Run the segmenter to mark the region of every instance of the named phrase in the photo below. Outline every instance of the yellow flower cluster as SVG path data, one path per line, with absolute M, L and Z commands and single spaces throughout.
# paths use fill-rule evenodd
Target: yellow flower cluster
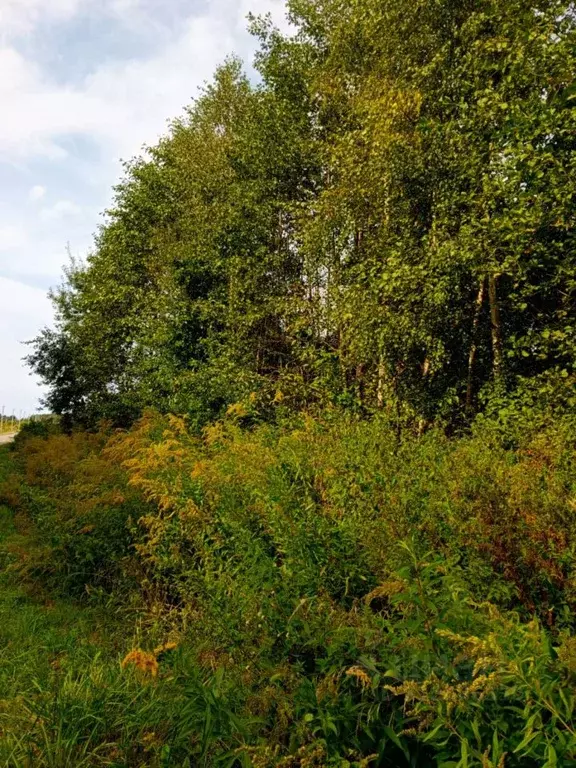
M 153 678 L 158 676 L 159 670 L 158 657 L 163 654 L 177 648 L 177 643 L 173 642 L 168 642 L 155 648 L 152 653 L 144 651 L 140 648 L 130 651 L 123 660 L 121 665 L 124 670 L 129 664 L 133 665 L 146 676 Z
M 399 686 L 384 686 L 388 690 L 398 696 L 404 696 L 406 703 L 416 705 L 407 713 L 411 716 L 419 716 L 418 704 L 423 703 L 432 708 L 439 702 L 444 702 L 446 709 L 446 714 L 449 715 L 458 707 L 464 706 L 470 698 L 477 697 L 480 701 L 496 689 L 499 683 L 499 677 L 495 671 L 487 675 L 482 674 L 475 677 L 471 682 L 453 683 L 444 682 L 433 674 L 428 678 L 420 683 L 413 681 L 406 681 Z
M 134 649 L 128 653 L 122 662 L 122 668 L 125 668 L 132 663 L 138 670 L 155 679 L 158 675 L 159 667 L 156 656 L 141 649 Z
M 346 675 L 356 678 L 361 684 L 363 688 L 367 688 L 371 686 L 371 680 L 369 676 L 363 668 L 357 666 L 353 666 L 346 671 Z

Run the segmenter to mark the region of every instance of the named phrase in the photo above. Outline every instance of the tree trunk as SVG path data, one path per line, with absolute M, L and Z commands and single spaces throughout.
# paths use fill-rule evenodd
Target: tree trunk
M 357 393 L 358 401 L 361 407 L 363 408 L 365 400 L 364 379 L 364 375 L 365 369 L 364 365 L 361 363 L 356 366 L 355 378 L 356 380 Z
M 497 275 L 491 275 L 488 279 L 488 285 L 490 308 L 493 357 L 493 372 L 495 382 L 501 383 L 503 379 L 503 349 L 501 328 L 500 313 L 497 292 Z
M 481 312 L 483 305 L 486 286 L 486 277 L 482 277 L 476 301 L 472 332 L 472 340 L 469 353 L 468 368 L 468 374 L 466 400 L 466 412 L 470 413 L 472 409 L 472 405 L 474 385 L 474 370 L 477 353 L 478 339 L 478 331 Z
M 420 438 L 426 430 L 428 426 L 428 420 L 422 417 L 418 421 L 418 426 L 417 433 Z M 422 366 L 422 375 L 424 381 L 429 375 L 431 365 L 429 357 L 426 357 Z
M 382 358 L 380 358 L 378 366 L 377 393 L 377 407 L 381 410 L 384 406 L 384 395 L 385 367 L 384 362 Z

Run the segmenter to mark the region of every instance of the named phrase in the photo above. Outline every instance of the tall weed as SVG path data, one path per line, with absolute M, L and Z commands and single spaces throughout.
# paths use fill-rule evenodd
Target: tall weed
M 181 672 L 152 682 L 144 690 L 164 690 L 175 707 L 166 721 L 134 703 L 130 713 L 161 738 L 165 764 L 287 766 L 374 765 L 544 766 L 576 764 L 576 743 L 573 722 L 575 569 L 574 440 L 569 430 L 535 432 L 513 448 L 502 445 L 491 431 L 449 440 L 439 432 L 400 440 L 382 421 L 364 422 L 303 417 L 290 425 L 241 427 L 237 413 L 196 435 L 183 419 L 148 413 L 131 431 L 29 439 L 18 448 L 21 478 L 7 482 L 3 492 L 32 516 L 44 554 L 43 573 L 51 573 L 70 594 L 122 595 L 127 605 L 136 599 L 146 606 L 145 631 L 177 634 Z M 40 564 L 22 566 L 29 575 L 39 574 Z M 97 741 L 118 729 L 107 723 Z

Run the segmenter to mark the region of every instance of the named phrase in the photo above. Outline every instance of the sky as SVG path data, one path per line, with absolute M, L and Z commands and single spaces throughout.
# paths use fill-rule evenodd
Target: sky
M 29 351 L 24 343 L 54 321 L 47 290 L 59 284 L 70 254 L 81 260 L 89 252 L 94 234 L 111 199 L 113 186 L 122 174 L 121 161 L 140 153 L 143 146 L 153 144 L 166 130 L 168 121 L 180 115 L 225 57 L 235 52 L 250 64 L 256 45 L 246 30 L 247 13 L 270 13 L 278 26 L 286 28 L 284 0 L 0 0 L 0 407 L 17 414 L 41 411 L 42 386 L 30 373 L 21 358 Z

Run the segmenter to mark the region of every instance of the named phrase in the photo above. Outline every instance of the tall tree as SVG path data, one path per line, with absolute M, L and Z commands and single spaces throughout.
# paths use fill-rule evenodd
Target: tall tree
M 576 336 L 574 312 L 576 261 L 574 237 L 576 92 L 575 7 L 565 0 L 436 0 L 432 3 L 387 0 L 292 0 L 289 9 L 296 33 L 285 37 L 264 20 L 252 21 L 261 46 L 257 59 L 262 83 L 251 86 L 237 60 L 229 61 L 161 143 L 130 164 L 86 266 L 72 268 L 62 289 L 55 293 L 59 326 L 38 337 L 31 363 L 51 386 L 50 404 L 58 411 L 89 422 L 100 415 L 126 422 L 147 405 L 189 413 L 202 423 L 255 391 L 298 408 L 311 402 L 334 402 L 367 410 L 384 408 L 422 429 L 430 419 L 471 419 L 488 397 L 496 402 L 528 388 L 549 392 L 553 382 L 573 383 Z

